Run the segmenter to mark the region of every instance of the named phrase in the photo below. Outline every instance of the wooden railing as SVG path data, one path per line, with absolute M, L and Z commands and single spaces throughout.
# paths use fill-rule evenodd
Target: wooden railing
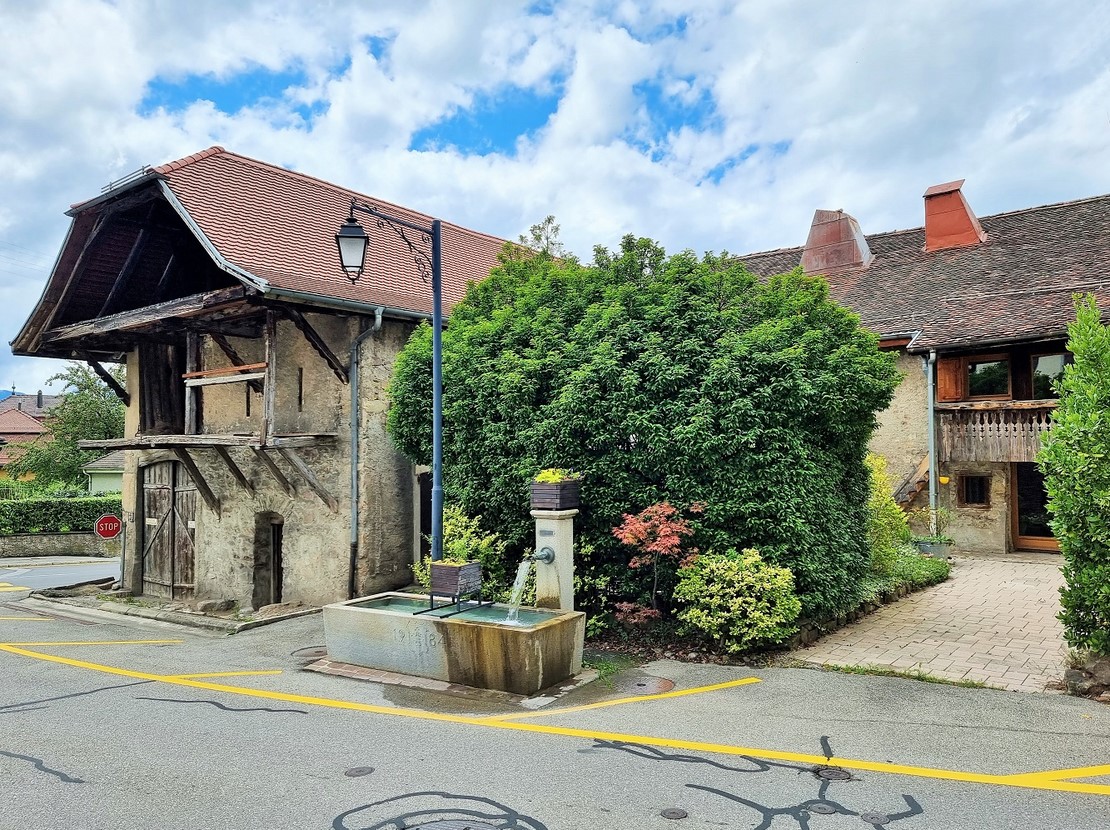
M 990 401 L 936 405 L 937 427 L 937 448 L 939 461 L 952 461 L 1032 462 L 1041 448 L 1042 438 L 1050 429 L 1051 413 L 1056 407 L 1056 401 Z

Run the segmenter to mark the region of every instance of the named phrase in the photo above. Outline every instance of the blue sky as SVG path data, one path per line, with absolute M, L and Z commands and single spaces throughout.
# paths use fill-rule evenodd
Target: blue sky
M 1109 192 L 1110 2 L 1022 0 L 861 0 L 848 6 L 815 0 L 547 0 L 385 0 L 327 3 L 296 0 L 191 0 L 188 16 L 176 0 L 0 0 L 0 333 L 10 342 L 38 298 L 67 228 L 66 207 L 145 164 L 160 164 L 217 144 L 510 239 L 553 213 L 569 248 L 587 259 L 595 244 L 614 246 L 626 232 L 658 239 L 669 249 L 750 251 L 801 244 L 817 208 L 844 208 L 869 232 L 920 225 L 922 192 L 932 184 L 966 177 L 965 194 L 979 215 Z M 0 350 L 0 388 L 36 389 L 59 367 L 51 362 L 16 358 Z

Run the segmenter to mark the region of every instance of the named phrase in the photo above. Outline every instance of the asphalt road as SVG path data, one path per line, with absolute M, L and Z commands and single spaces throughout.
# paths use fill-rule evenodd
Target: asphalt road
M 6 593 L 13 593 L 21 590 L 59 587 L 109 577 L 118 577 L 120 570 L 119 558 L 105 559 L 91 559 L 87 557 L 49 557 L 47 558 L 4 560 L 0 567 L 0 598 Z
M 304 671 L 324 639 L 319 614 L 295 619 L 224 638 L 130 618 L 88 617 L 69 607 L 23 600 L 0 605 L 0 827 L 163 830 L 400 830 L 488 830 L 617 830 L 910 828 L 1059 830 L 1106 826 L 1110 810 L 1110 708 L 1083 700 L 792 669 L 759 670 L 661 661 L 621 674 L 608 685 L 597 682 L 535 712 L 493 695 L 461 697 Z M 683 695 L 641 696 L 665 688 L 667 680 Z

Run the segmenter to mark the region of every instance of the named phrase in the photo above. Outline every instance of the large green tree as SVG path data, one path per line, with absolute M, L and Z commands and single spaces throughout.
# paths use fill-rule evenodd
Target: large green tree
M 1066 367 L 1057 387 L 1060 395 L 1052 426 L 1038 460 L 1045 477 L 1052 528 L 1059 541 L 1064 564 L 1065 587 L 1061 590 L 1062 610 L 1060 615 L 1069 646 L 1110 655 L 1110 328 L 1102 324 L 1099 307 L 1093 295 L 1076 301 L 1076 319 L 1069 327 L 1068 349 L 1074 355 L 1074 363 Z
M 11 479 L 32 475 L 36 484 L 59 484 L 78 487 L 86 481 L 80 466 L 104 454 L 100 451 L 80 450 L 77 441 L 120 438 L 124 431 L 124 406 L 108 386 L 86 364 L 70 363 L 59 373 L 51 377 L 46 383 L 62 382 L 61 391 L 65 397 L 49 411 L 45 424 L 50 429 L 53 439 L 22 445 L 23 454 L 7 466 Z M 123 366 L 113 369 L 113 374 L 122 385 L 124 378 Z
M 594 594 L 635 591 L 625 566 L 627 555 L 610 533 L 623 517 L 660 501 L 700 506 L 694 540 L 701 549 L 758 548 L 769 561 L 791 567 L 807 614 L 824 614 L 852 605 L 854 585 L 868 565 L 865 523 L 869 477 L 863 462 L 877 411 L 888 404 L 898 380 L 892 357 L 879 351 L 876 336 L 861 328 L 856 316 L 830 300 L 825 281 L 795 271 L 761 283 L 732 258 L 684 252 L 670 257 L 652 241 L 627 236 L 616 254 L 598 247 L 592 266 L 514 247 L 488 279 L 471 287 L 444 331 L 445 490 L 448 500 L 489 523 L 517 555 L 530 541 L 527 481 L 542 467 L 570 467 L 584 474 L 580 537 Z M 408 457 L 426 464 L 430 455 L 430 329 L 418 328 L 397 361 L 391 387 L 390 434 Z M 588 608 L 603 597 L 580 597 Z

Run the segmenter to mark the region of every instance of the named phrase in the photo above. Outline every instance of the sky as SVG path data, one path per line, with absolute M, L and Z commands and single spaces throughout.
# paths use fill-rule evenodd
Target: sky
M 588 262 L 595 244 L 615 248 L 625 233 L 654 238 L 668 249 L 741 253 L 803 244 L 815 209 L 845 209 L 870 233 L 922 225 L 922 192 L 931 185 L 966 177 L 964 193 L 978 215 L 1110 193 L 1110 0 L 860 0 L 840 4 L 822 0 L 402 0 L 0 0 L 0 340 L 13 340 L 42 291 L 70 223 L 64 210 L 146 164 L 161 164 L 216 144 L 485 232 L 512 239 L 554 214 L 566 247 Z M 0 345 L 0 387 L 35 392 L 62 364 L 14 356 Z

